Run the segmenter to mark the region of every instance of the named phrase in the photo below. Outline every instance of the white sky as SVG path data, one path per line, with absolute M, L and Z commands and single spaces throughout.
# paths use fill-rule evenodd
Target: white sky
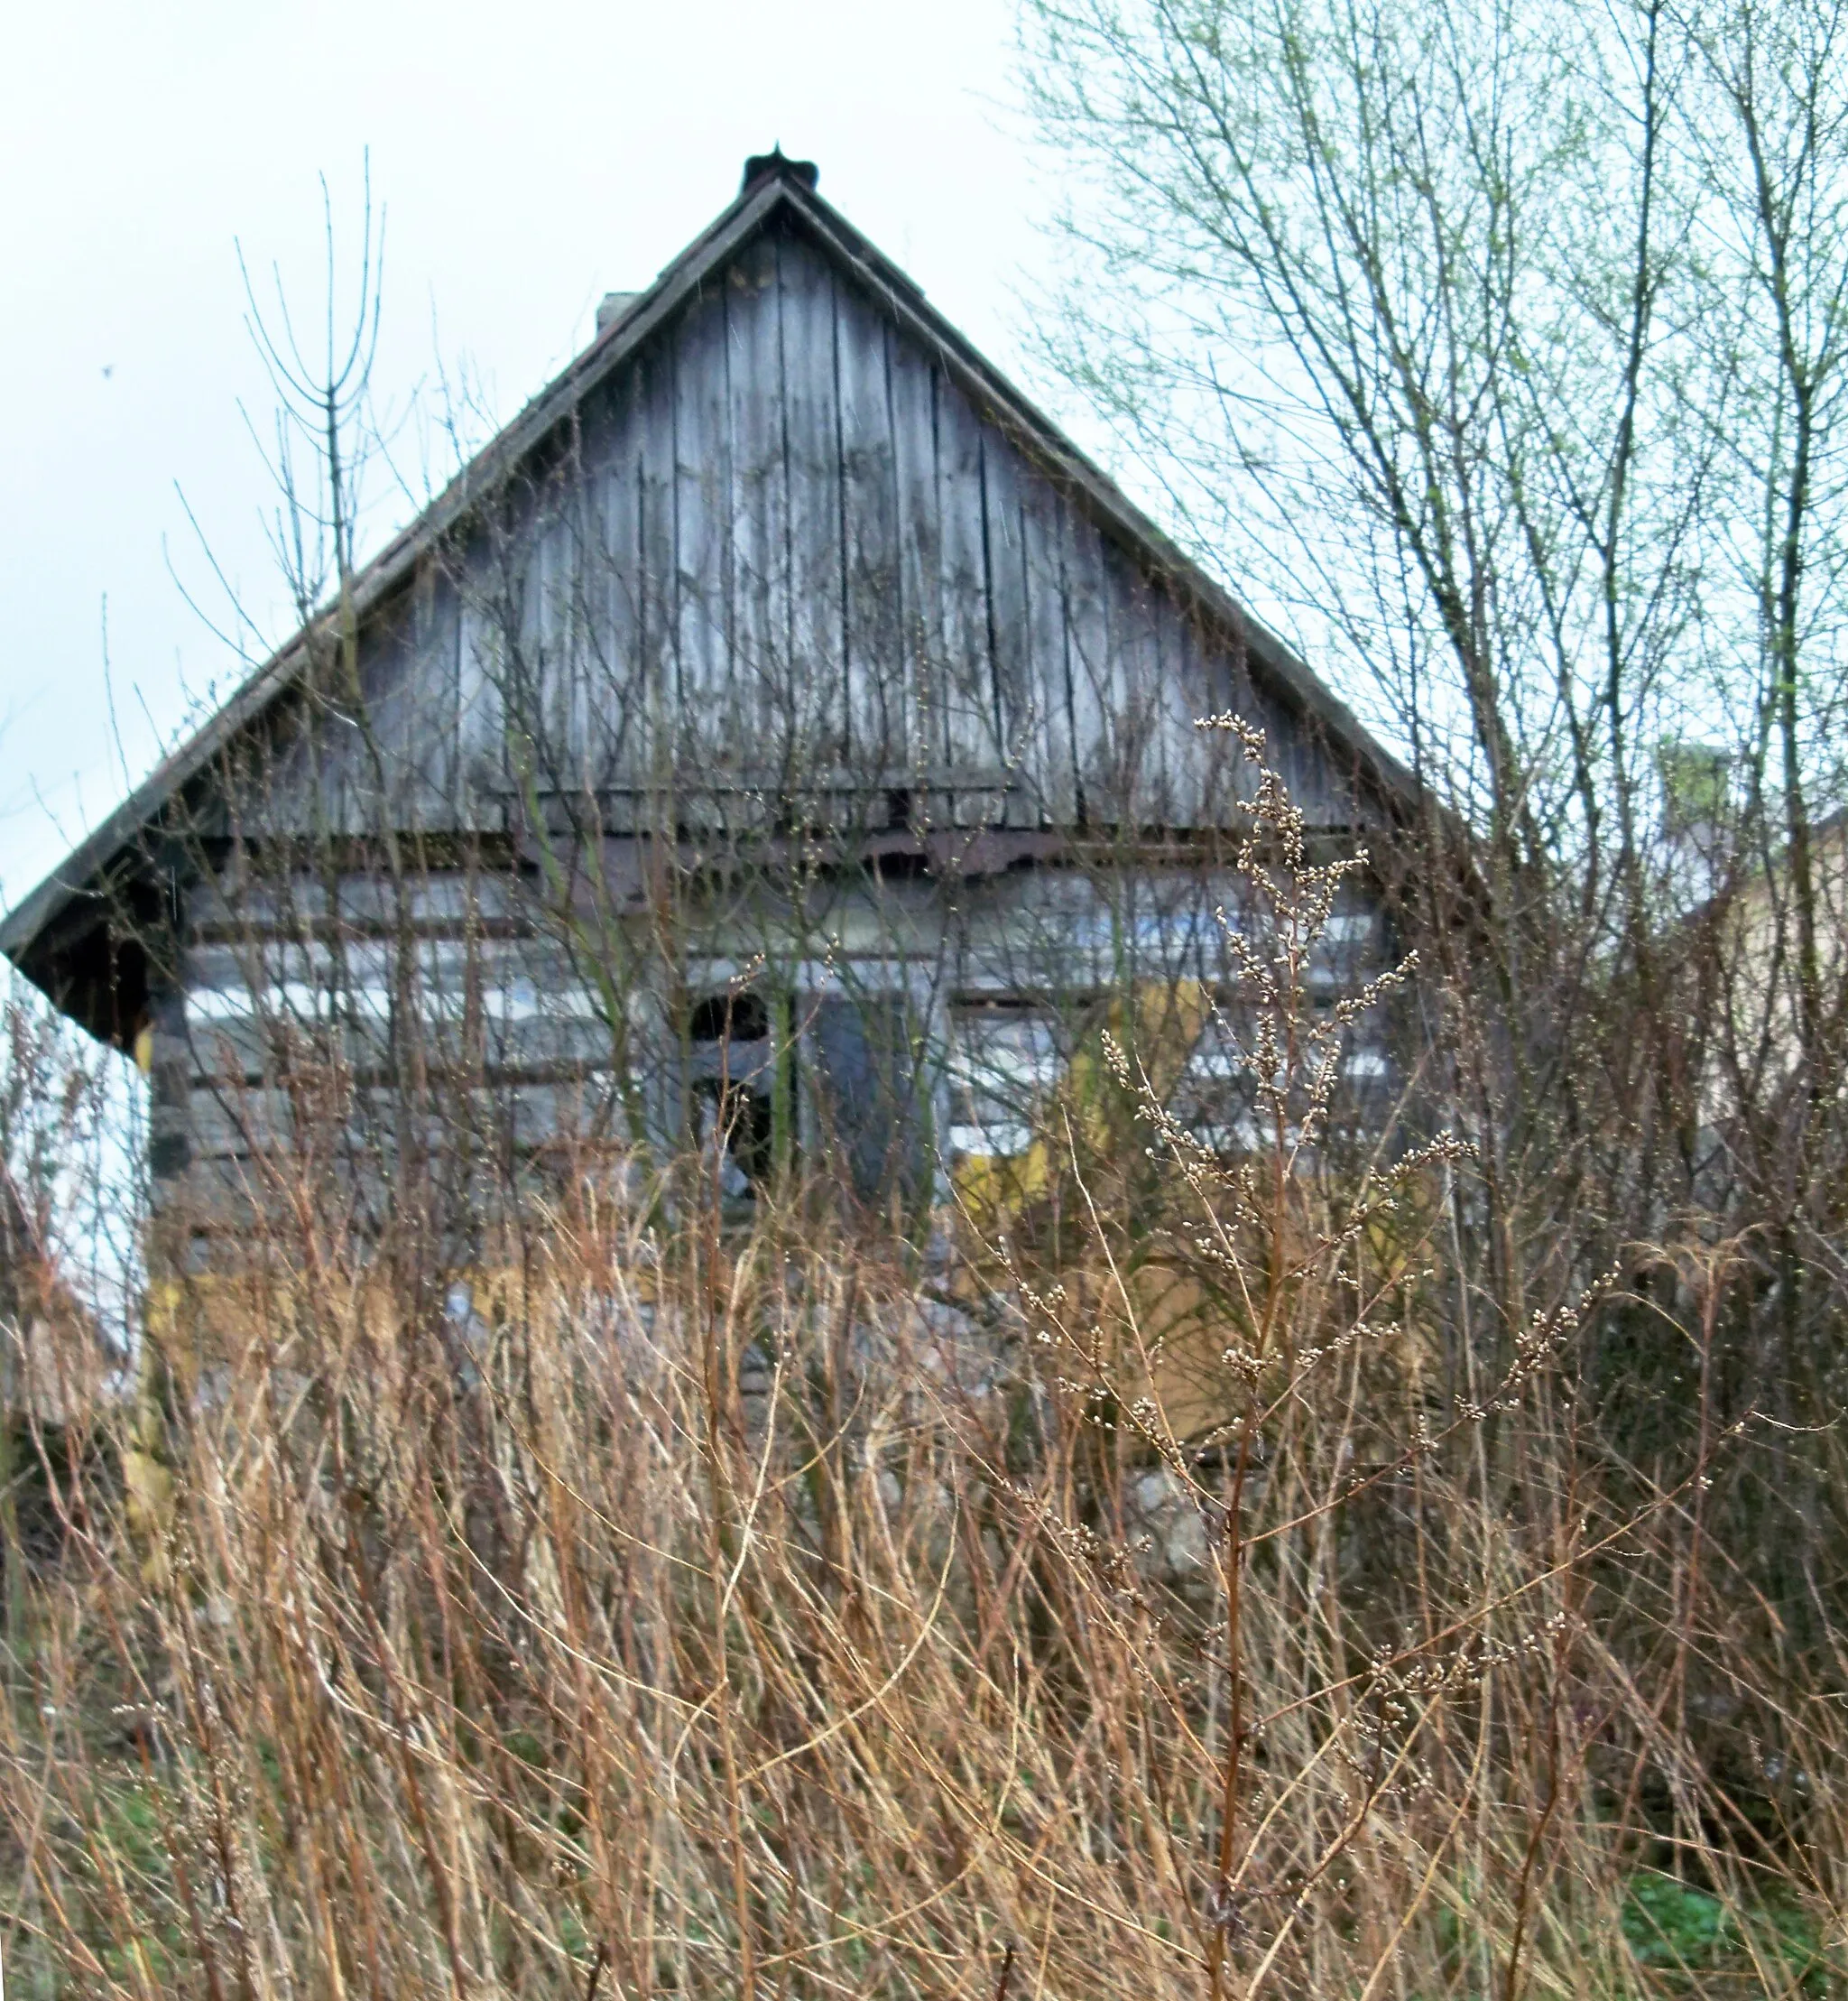
M 820 163 L 821 190 L 1005 370 L 1019 371 L 1014 287 L 1043 253 L 1031 223 L 1042 208 L 1023 142 L 1007 128 L 1012 14 L 1007 0 L 939 0 L 929 10 L 864 0 L 645 5 L 639 0 L 531 0 L 518 8 L 468 0 L 189 0 L 180 8 L 93 0 L 11 14 L 0 70 L 0 380 L 11 384 L 0 447 L 0 907 L 17 901 L 138 780 L 197 699 L 236 677 L 236 663 L 187 605 L 168 565 L 216 613 L 224 607 L 175 488 L 182 488 L 222 567 L 284 635 L 259 511 L 272 494 L 237 404 L 263 418 L 272 401 L 247 338 L 234 238 L 257 270 L 279 262 L 293 299 L 319 299 L 323 259 L 318 173 L 328 173 L 338 224 L 356 219 L 363 148 L 387 214 L 385 324 L 375 385 L 399 403 L 437 363 L 479 376 L 504 421 L 587 339 L 603 292 L 640 288 L 733 198 L 744 156 L 773 143 Z M 110 726 L 101 629 L 105 595 L 120 752 Z

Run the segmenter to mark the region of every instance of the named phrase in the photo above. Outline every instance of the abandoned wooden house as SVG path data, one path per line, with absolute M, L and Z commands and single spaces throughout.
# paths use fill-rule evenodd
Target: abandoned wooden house
M 1251 785 L 1235 741 L 1196 719 L 1229 710 L 1257 724 L 1312 827 L 1336 847 L 1391 838 L 1414 805 L 1413 782 L 1304 664 L 1182 554 L 818 193 L 815 169 L 776 154 L 750 162 L 738 199 L 644 291 L 607 298 L 592 343 L 430 506 L 5 920 L 0 948 L 64 1012 L 149 1070 L 156 1203 L 208 1233 L 268 1148 L 287 1148 L 306 1116 L 301 1051 L 338 1050 L 338 1124 L 390 1181 L 412 1079 L 461 1068 L 507 1159 L 539 1161 L 568 1141 L 708 1145 L 732 1196 L 746 1202 L 780 1160 L 831 1165 L 862 1194 L 943 1186 L 961 1163 L 1017 1160 L 1098 997 L 1150 985 L 1191 994 L 1171 1082 L 1202 1132 L 1239 1144 L 1233 1063 L 1202 1002 L 1223 989 L 1237 800 Z M 1362 975 L 1392 950 L 1379 882 L 1353 878 L 1326 932 L 1326 984 Z M 1344 1058 L 1354 1090 L 1390 1089 L 1391 1052 L 1363 1024 Z

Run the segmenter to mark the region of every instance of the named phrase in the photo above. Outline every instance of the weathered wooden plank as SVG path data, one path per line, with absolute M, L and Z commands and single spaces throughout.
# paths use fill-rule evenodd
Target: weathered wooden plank
M 893 449 L 898 596 L 895 670 L 906 689 L 903 742 L 895 746 L 894 776 L 917 777 L 946 763 L 945 659 L 940 597 L 939 523 L 936 469 L 935 373 L 923 353 L 893 334 L 888 337 L 888 390 Z
M 459 561 L 457 688 L 458 738 L 465 813 L 477 823 L 504 794 L 507 776 L 502 662 L 508 649 L 510 607 L 502 538 L 484 529 L 472 536 Z
M 1318 720 L 1286 709 L 1275 699 L 1265 704 L 1275 761 L 1297 801 L 1313 825 L 1348 826 L 1355 820 L 1355 804 L 1351 774 L 1336 772 L 1328 742 Z
M 782 340 L 781 384 L 789 470 L 790 644 L 793 695 L 808 761 L 816 771 L 837 770 L 847 763 L 846 593 L 842 513 L 841 452 L 836 366 L 836 324 L 833 273 L 809 246 L 786 237 L 778 242 Z
M 552 684 L 553 614 L 559 597 L 552 583 L 563 565 L 553 546 L 559 529 L 546 496 L 522 496 L 519 516 L 509 527 L 504 555 L 500 562 L 502 601 L 496 610 L 502 635 L 499 661 L 506 783 L 516 816 L 524 819 L 532 790 L 555 789 L 553 711 L 557 706 Z
M 289 1093 L 273 1087 L 207 1085 L 196 1086 L 189 1091 L 184 1116 L 191 1160 L 248 1160 L 257 1155 L 286 1153 L 297 1136 L 297 1123 Z
M 1080 764 L 1097 800 L 1095 811 L 1110 822 L 1123 829 L 1159 827 L 1170 823 L 1166 779 L 1169 729 L 1153 587 L 1140 567 L 1109 537 L 1096 536 L 1101 596 L 1109 617 L 1108 659 L 1098 673 L 1087 648 L 1080 664 L 1078 687 L 1092 689 L 1104 727 L 1095 747 L 1080 746 Z M 1193 756 L 1194 747 L 1189 740 L 1182 746 L 1182 755 Z
M 853 777 L 871 784 L 903 764 L 908 730 L 901 637 L 907 616 L 899 562 L 897 475 L 889 398 L 887 328 L 861 297 L 839 289 L 836 294 L 836 328 L 845 539 L 849 727 L 848 754 Z
M 1034 698 L 1028 559 L 1022 534 L 1022 467 L 1016 452 L 990 428 L 984 432 L 980 459 L 984 558 L 998 748 L 1012 774 L 1004 820 L 1009 827 L 1037 827 L 1049 820 L 1042 720 Z
M 532 900 L 521 881 L 500 868 L 486 866 L 414 870 L 400 884 L 382 873 L 349 871 L 332 885 L 302 871 L 279 877 L 247 867 L 230 874 L 222 881 L 201 878 L 189 889 L 187 922 L 193 934 L 211 933 L 210 941 L 233 943 L 271 933 L 305 936 L 314 929 L 334 925 L 359 931 L 395 926 L 406 921 L 419 926 L 507 923 L 531 921 Z
M 462 609 L 451 575 L 433 563 L 418 583 L 418 686 L 428 692 L 424 732 L 430 765 L 427 774 L 431 793 L 442 801 L 441 814 L 432 814 L 432 824 L 452 829 L 468 826 L 462 781 L 462 686 L 458 656 L 462 636 Z
M 241 1020 L 263 1013 L 319 1021 L 349 997 L 363 1014 L 383 1014 L 405 1002 L 437 1018 L 454 1017 L 478 1006 L 493 1018 L 591 1018 L 604 1011 L 603 990 L 595 967 L 562 940 L 544 934 L 494 936 L 472 932 L 450 937 L 418 937 L 405 942 L 374 936 L 331 942 L 274 939 L 249 943 L 200 942 L 187 948 L 180 964 L 187 1017 L 197 1024 Z
M 681 626 L 676 427 L 675 348 L 670 338 L 637 358 L 635 395 L 639 426 L 638 545 L 641 563 L 635 584 L 643 689 L 649 720 L 643 741 L 647 763 L 642 781 L 652 790 L 638 812 L 651 826 L 664 815 L 670 832 L 672 825 L 671 778 L 679 748 L 683 689 L 679 646 Z
M 953 777 L 976 782 L 993 779 L 1006 764 L 990 625 L 989 542 L 984 476 L 984 437 L 981 423 L 959 389 L 939 375 L 935 401 L 938 536 L 938 596 L 944 675 L 939 690 L 943 718 L 944 762 Z
M 425 831 L 448 831 L 458 827 L 457 737 L 455 598 L 451 581 L 435 566 L 428 566 L 405 592 L 398 700 L 402 712 L 400 754 L 404 763 L 406 803 L 411 816 L 409 824 Z
M 607 1025 L 594 1017 L 580 1016 L 575 1019 L 536 1017 L 501 1020 L 491 1016 L 485 1022 L 482 1060 L 488 1072 L 556 1068 L 586 1074 L 610 1067 L 613 1052 L 612 1036 Z
M 1072 667 L 1069 627 L 1066 614 L 1067 590 L 1063 510 L 1051 488 L 1040 477 L 1022 479 L 1021 516 L 1030 657 L 1029 683 L 1033 717 L 1032 736 L 1043 812 L 1056 824 L 1073 825 L 1076 816 L 1076 767 L 1072 730 Z
M 1209 797 L 1219 800 L 1229 825 L 1234 823 L 1230 801 L 1251 791 L 1243 777 L 1243 757 L 1235 739 L 1221 732 L 1197 730 L 1195 720 L 1215 711 L 1197 628 L 1193 619 L 1168 590 L 1157 588 L 1149 599 L 1156 632 L 1158 670 L 1150 709 L 1150 770 L 1156 824 L 1183 829 L 1201 824 L 1203 806 Z
M 746 247 L 726 273 L 727 377 L 733 516 L 728 554 L 731 564 L 732 635 L 730 727 L 752 750 L 751 764 L 785 773 L 799 747 L 789 631 L 789 488 L 781 388 L 783 344 L 775 241 L 764 237 Z
M 437 579 L 426 571 L 403 594 L 388 699 L 393 715 L 393 759 L 399 769 L 393 782 L 406 817 L 402 824 L 420 831 L 446 830 L 455 825 L 452 743 L 454 691 L 446 650 L 438 639 Z
M 618 795 L 643 782 L 649 766 L 650 665 L 645 644 L 643 512 L 645 469 L 645 416 L 640 403 L 643 377 L 637 369 L 614 385 L 607 418 L 596 439 L 597 465 L 585 482 L 595 501 L 595 533 L 587 537 L 587 560 L 596 567 L 585 583 L 585 597 L 595 614 L 586 621 L 584 672 L 572 727 L 582 741 L 586 789 L 597 794 Z M 633 791 L 628 791 L 620 810 L 624 832 L 633 824 Z
M 572 726 L 582 707 L 580 634 L 582 624 L 581 593 L 585 579 L 580 510 L 567 473 L 560 475 L 537 511 L 530 544 L 529 615 L 523 659 L 525 713 L 522 718 L 530 739 L 532 780 L 541 792 L 578 792 L 583 788 L 585 742 Z
M 675 329 L 675 500 L 677 528 L 679 700 L 677 739 L 684 769 L 690 774 L 729 771 L 737 764 L 739 746 L 728 725 L 733 693 L 731 666 L 730 543 L 734 517 L 725 295 L 722 285 L 709 290 L 688 310 Z
M 1118 601 L 1117 581 L 1096 527 L 1067 502 L 1061 508 L 1065 564 L 1064 607 L 1077 816 L 1091 827 L 1134 826 L 1137 805 L 1134 769 L 1138 733 L 1134 691 L 1127 678 L 1118 630 L 1132 617 L 1132 607 Z
M 239 836 L 256 838 L 346 829 L 356 818 L 349 801 L 351 763 L 358 738 L 347 703 L 337 709 L 325 694 L 310 697 L 301 727 L 282 733 L 271 743 L 251 741 L 237 747 L 232 768 L 229 818 Z

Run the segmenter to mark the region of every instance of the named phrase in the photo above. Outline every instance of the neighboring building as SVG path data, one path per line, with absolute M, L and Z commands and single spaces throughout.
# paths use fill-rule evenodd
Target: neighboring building
M 1808 853 L 1816 972 L 1815 1069 L 1804 1064 L 1802 922 L 1789 845 L 1780 837 L 1769 858 L 1744 860 L 1725 848 L 1709 867 L 1709 893 L 1683 925 L 1688 951 L 1712 985 L 1699 1014 L 1705 1027 L 1700 1071 L 1704 1157 L 1709 1174 L 1718 1176 L 1718 1161 L 1743 1144 L 1779 1153 L 1794 1104 L 1819 1086 L 1843 1092 L 1842 1057 L 1848 1033 L 1848 812 L 1837 810 L 1810 826 Z M 1749 1142 L 1740 1125 L 1744 1116 L 1758 1130 Z
M 1345 849 L 1409 823 L 1413 783 L 1306 667 L 1186 558 L 816 192 L 814 169 L 774 155 L 751 162 L 738 199 L 645 291 L 608 300 L 594 341 L 353 584 L 346 598 L 268 663 L 0 926 L 0 949 L 67 1014 L 150 1068 L 158 1202 L 204 1237 L 233 1218 L 253 1162 L 300 1133 L 320 1074 L 356 1172 L 384 1188 L 416 1138 L 404 1100 L 440 1071 L 484 1109 L 484 1148 L 530 1163 L 584 1143 L 629 1149 L 710 1132 L 740 1200 L 781 1158 L 833 1159 L 864 1196 L 938 1177 L 943 1161 L 1006 1159 L 1030 1144 L 1030 1108 L 1071 1057 L 1075 1005 L 1132 984 L 1187 987 L 1178 1088 L 1205 1131 L 1239 1144 L 1229 1061 L 1200 1022 L 1225 972 L 1215 908 L 1240 922 L 1231 857 L 1247 771 L 1232 739 L 1195 721 L 1227 710 L 1257 723 L 1317 833 Z M 1378 885 L 1355 879 L 1331 927 L 1326 984 L 1378 966 L 1391 949 Z M 1357 1087 L 1387 1089 L 1391 1052 L 1363 1035 L 1346 1060 Z

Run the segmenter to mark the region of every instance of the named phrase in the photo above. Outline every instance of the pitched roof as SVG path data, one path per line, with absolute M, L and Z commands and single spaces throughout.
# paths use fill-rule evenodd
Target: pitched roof
M 1415 779 L 1287 645 L 1255 619 L 1181 550 L 928 302 L 920 288 L 815 192 L 813 168 L 777 153 L 750 161 L 740 195 L 702 235 L 609 320 L 595 338 L 354 580 L 355 611 L 361 620 L 405 583 L 434 547 L 743 248 L 773 224 L 797 223 L 1042 469 L 1202 617 L 1242 644 L 1253 681 L 1321 730 L 1332 748 L 1390 805 L 1409 809 L 1418 794 Z M 306 627 L 254 672 L 218 711 L 162 760 L 128 798 L 0 922 L 0 951 L 48 990 L 50 940 L 104 919 L 106 889 L 167 808 L 241 732 L 260 719 L 293 685 L 310 658 Z

